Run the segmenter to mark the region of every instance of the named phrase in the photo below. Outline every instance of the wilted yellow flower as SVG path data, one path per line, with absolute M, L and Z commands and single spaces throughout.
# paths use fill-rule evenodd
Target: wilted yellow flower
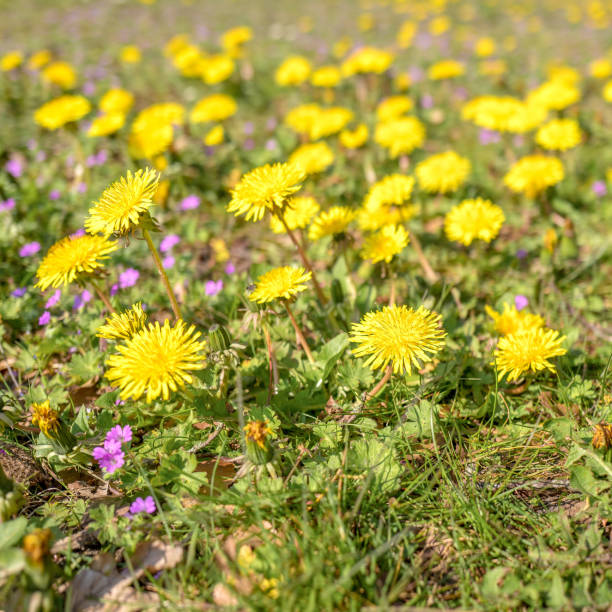
M 265 448 L 266 440 L 274 432 L 270 427 L 268 422 L 264 420 L 260 420 L 258 421 L 249 421 L 244 428 L 245 434 L 245 438 L 247 441 L 251 441 L 256 444 L 261 448 Z
M 365 124 L 361 123 L 353 130 L 343 130 L 339 135 L 339 141 L 342 146 L 348 149 L 355 149 L 361 147 L 367 142 L 368 136 L 368 129 Z
M 222 125 L 217 125 L 207 132 L 207 133 L 204 137 L 203 141 L 206 146 L 216 146 L 222 143 L 224 140 L 225 133 Z
M 309 196 L 300 196 L 289 199 L 287 206 L 282 216 L 286 224 L 290 230 L 307 227 L 311 220 L 320 211 L 320 206 L 314 198 Z M 277 216 L 271 216 L 270 221 L 270 226 L 273 232 L 277 234 L 281 234 L 286 233 L 286 228 Z
M 593 429 L 593 437 L 591 443 L 594 449 L 608 449 L 612 447 L 612 425 L 606 422 L 602 422 L 595 425 Z
M 36 110 L 34 117 L 36 123 L 49 130 L 55 130 L 71 122 L 77 121 L 90 112 L 91 106 L 88 100 L 82 96 L 65 95 L 54 99 L 46 103 Z
M 7 72 L 12 70 L 18 67 L 22 64 L 23 60 L 23 54 L 19 51 L 13 51 L 3 55 L 0 59 L 0 70 Z
M 309 229 L 308 235 L 309 239 L 315 241 L 327 236 L 343 233 L 354 218 L 355 214 L 352 210 L 344 206 L 333 206 L 328 210 L 321 212 L 313 221 Z
M 249 295 L 249 300 L 259 303 L 264 303 L 280 299 L 289 300 L 295 297 L 299 293 L 307 289 L 307 285 L 305 283 L 311 279 L 312 273 L 300 267 L 296 268 L 288 266 L 272 269 L 258 278 L 255 289 Z
M 159 181 L 159 173 L 152 169 L 140 170 L 133 173 L 128 170 L 126 177 L 122 177 L 105 189 L 100 198 L 89 211 L 89 215 L 85 222 L 85 228 L 89 234 L 101 233 L 107 237 L 114 233 L 124 235 L 135 229 L 141 221 L 141 215 L 147 213 L 152 203 L 152 199 L 157 189 Z
M 394 96 L 391 96 L 385 99 L 378 104 L 376 111 L 378 121 L 383 122 L 399 118 L 407 112 L 412 109 L 414 105 L 412 100 L 408 96 L 402 95 L 398 95 Z
M 110 340 L 130 339 L 134 334 L 143 329 L 147 321 L 147 314 L 143 311 L 141 302 L 138 302 L 129 309 L 121 313 L 113 313 L 110 317 L 106 318 L 106 323 L 98 328 L 96 336 Z
M 431 156 L 418 164 L 416 167 L 415 172 L 421 188 L 430 193 L 449 193 L 457 190 L 465 181 L 471 170 L 471 164 L 469 160 L 460 156 L 455 151 L 449 151 Z
M 50 554 L 50 543 L 52 539 L 52 531 L 48 528 L 39 528 L 34 530 L 23 538 L 23 551 L 28 561 L 39 568 L 43 567 L 45 558 Z
M 501 380 L 507 373 L 509 381 L 517 380 L 520 376 L 531 371 L 535 373 L 542 370 L 547 369 L 554 373 L 556 371 L 554 365 L 549 361 L 552 357 L 564 355 L 567 351 L 560 344 L 565 340 L 564 336 L 559 337 L 559 331 L 539 327 L 520 331 L 500 338 L 495 353 L 495 362 L 498 372 L 498 379 Z
M 375 142 L 387 149 L 392 158 L 396 158 L 400 155 L 409 153 L 422 145 L 425 139 L 425 128 L 422 122 L 416 117 L 410 116 L 396 119 L 380 123 L 376 126 L 374 137 Z
M 290 155 L 288 162 L 297 166 L 307 175 L 320 173 L 329 167 L 334 161 L 334 154 L 330 147 L 324 142 L 317 142 L 303 144 Z
M 105 114 L 95 118 L 92 122 L 87 134 L 90 137 L 97 137 L 109 135 L 116 132 L 124 126 L 125 122 L 125 115 L 121 112 L 113 112 L 111 113 Z
M 202 69 L 202 78 L 206 84 L 216 84 L 226 80 L 232 75 L 235 69 L 235 64 L 230 56 L 222 54 L 217 54 L 206 57 Z
M 70 89 L 75 86 L 77 78 L 76 72 L 70 63 L 63 61 L 56 61 L 49 64 L 43 69 L 41 74 L 43 79 L 47 82 L 57 85 L 63 89 Z
M 553 157 L 535 154 L 534 155 L 523 157 L 514 164 L 504 178 L 504 182 L 511 190 L 519 193 L 523 193 L 528 197 L 533 198 L 548 188 L 560 182 L 564 177 L 564 170 L 562 162 L 558 159 Z
M 277 214 L 283 214 L 288 198 L 300 189 L 305 176 L 301 169 L 291 164 L 285 163 L 279 163 L 256 168 L 243 176 L 231 192 L 232 197 L 226 211 L 233 213 L 237 216 L 245 215 L 246 220 L 259 221 L 267 211 Z
M 57 411 L 50 407 L 50 402 L 47 400 L 41 403 L 34 403 L 31 405 L 32 417 L 32 424 L 37 425 L 44 434 L 49 437 L 58 427 L 59 423 L 59 415 Z
M 535 138 L 536 143 L 548 150 L 557 150 L 564 151 L 579 145 L 582 139 L 582 132 L 577 121 L 573 119 L 553 119 L 540 127 L 537 132 Z
M 160 396 L 165 400 L 169 399 L 170 391 L 174 392 L 193 381 L 190 371 L 204 369 L 204 356 L 205 342 L 199 341 L 200 332 L 196 332 L 193 325 L 189 327 L 183 320 L 176 321 L 172 327 L 167 319 L 162 326 L 156 322 L 137 332 L 123 344 L 117 346 L 118 353 L 111 355 L 107 361 L 108 369 L 105 376 L 114 385 L 120 387 L 120 397 L 125 400 L 130 398 L 136 400 L 145 395 L 148 404 Z
M 74 237 L 68 236 L 55 243 L 49 250 L 38 267 L 37 274 L 38 282 L 34 285 L 45 291 L 49 286 L 56 288 L 73 282 L 93 273 L 104 266 L 103 260 L 108 259 L 109 254 L 117 249 L 117 243 L 98 236 L 83 235 Z
M 553 253 L 555 249 L 558 242 L 558 237 L 556 231 L 552 228 L 548 228 L 544 234 L 543 239 L 543 244 L 545 249 L 551 254 Z
M 388 263 L 407 246 L 409 239 L 408 234 L 402 226 L 398 225 L 386 225 L 375 233 L 365 238 L 363 247 L 360 254 L 362 258 L 372 260 L 373 263 L 384 261 Z
M 305 82 L 310 75 L 312 68 L 311 63 L 305 58 L 301 56 L 288 56 L 277 69 L 275 75 L 275 79 L 278 85 L 283 86 L 292 86 L 299 85 Z
M 393 54 L 387 51 L 373 47 L 365 46 L 357 50 L 346 59 L 342 65 L 342 71 L 345 76 L 349 76 L 360 73 L 374 73 L 379 74 L 385 72 L 390 66 L 394 59 Z
M 496 331 L 505 336 L 530 329 L 534 329 L 544 327 L 544 319 L 538 315 L 530 313 L 524 310 L 519 311 L 514 304 L 511 307 L 508 303 L 504 303 L 502 312 L 498 313 L 486 304 L 485 311 L 494 321 Z
M 384 369 L 387 365 L 391 365 L 394 373 L 412 373 L 412 367 L 419 368 L 422 363 L 431 361 L 433 357 L 444 345 L 445 332 L 441 326 L 441 316 L 421 306 L 416 310 L 403 305 L 399 306 L 385 306 L 379 311 L 367 313 L 359 323 L 353 323 L 349 341 L 359 344 L 352 352 L 356 357 L 367 357 L 366 364 L 372 369 Z
M 311 84 L 316 87 L 326 87 L 330 88 L 338 85 L 342 79 L 342 75 L 341 71 L 337 66 L 331 65 L 327 65 L 319 68 L 314 71 L 311 76 L 310 79 Z
M 28 61 L 27 67 L 31 70 L 38 70 L 50 62 L 52 58 L 52 55 L 50 51 L 46 49 L 43 49 L 33 54 Z
M 237 105 L 235 100 L 230 96 L 223 94 L 214 94 L 204 98 L 198 102 L 191 112 L 190 116 L 190 120 L 195 123 L 222 121 L 234 115 L 237 110 Z
M 131 108 L 134 102 L 134 97 L 132 93 L 120 88 L 114 88 L 105 93 L 100 100 L 99 105 L 100 110 L 106 113 L 127 113 Z
M 497 236 L 501 227 L 505 221 L 505 217 L 501 208 L 484 199 L 478 198 L 465 200 L 453 207 L 445 217 L 445 232 L 448 239 L 469 246 L 473 240 L 478 239 L 489 242 Z
M 120 61 L 126 64 L 133 64 L 141 62 L 141 52 L 138 46 L 132 45 L 123 46 L 120 52 Z
M 464 74 L 465 70 L 464 65 L 452 59 L 448 59 L 437 62 L 431 66 L 428 71 L 428 77 L 432 80 L 440 80 L 458 77 Z

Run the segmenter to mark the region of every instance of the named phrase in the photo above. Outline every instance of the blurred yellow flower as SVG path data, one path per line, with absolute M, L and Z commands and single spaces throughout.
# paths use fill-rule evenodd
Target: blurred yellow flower
M 547 109 L 557 110 L 561 110 L 577 102 L 580 98 L 580 90 L 573 84 L 556 79 L 544 83 L 528 94 L 526 102 L 531 105 L 541 106 Z
M 399 225 L 385 225 L 381 229 L 365 238 L 363 246 L 360 255 L 363 259 L 372 260 L 373 264 L 383 261 L 387 263 L 391 262 L 394 256 L 400 253 L 407 245 L 409 241 L 409 236 L 405 229 Z
M 367 142 L 368 136 L 368 129 L 365 124 L 361 123 L 353 130 L 343 130 L 339 135 L 339 141 L 342 146 L 348 149 L 355 149 L 361 147 Z
M 314 198 L 309 196 L 300 196 L 289 199 L 287 206 L 282 216 L 286 225 L 292 230 L 307 227 L 311 220 L 320 211 L 320 206 Z M 282 234 L 287 232 L 285 226 L 277 216 L 271 216 L 270 221 L 270 227 L 275 234 Z
M 428 77 L 432 80 L 438 80 L 454 78 L 463 75 L 465 71 L 463 64 L 451 59 L 446 59 L 435 63 L 428 69 Z
M 289 300 L 295 297 L 299 293 L 307 289 L 307 281 L 311 279 L 312 273 L 301 267 L 297 268 L 286 266 L 273 269 L 264 274 L 257 279 L 256 286 L 249 296 L 249 300 L 259 303 L 264 303 L 280 299 Z
M 377 120 L 381 122 L 397 119 L 413 108 L 414 105 L 412 100 L 408 96 L 402 95 L 394 95 L 383 100 L 377 105 L 376 112 Z
M 308 59 L 301 56 L 288 56 L 277 69 L 275 75 L 276 83 L 281 86 L 293 86 L 302 84 L 309 78 L 312 68 L 311 64 Z
M 309 229 L 308 235 L 309 239 L 315 241 L 327 236 L 343 233 L 354 218 L 355 214 L 350 208 L 343 206 L 334 206 L 329 209 L 320 213 L 314 219 Z
M 429 157 L 417 165 L 415 171 L 420 187 L 425 191 L 431 193 L 449 193 L 457 190 L 465 181 L 471 170 L 471 164 L 469 160 L 452 151 L 443 152 Z
M 78 95 L 65 95 L 48 102 L 35 111 L 34 118 L 37 123 L 48 130 L 55 130 L 71 122 L 77 121 L 90 112 L 91 106 L 88 100 L 82 96 Z
M 72 65 L 67 62 L 61 61 L 54 61 L 46 66 L 42 71 L 41 74 L 44 81 L 57 85 L 63 89 L 71 89 L 75 86 L 77 78 L 76 72 Z
M 582 140 L 583 134 L 577 121 L 573 119 L 553 119 L 540 127 L 537 132 L 535 138 L 536 143 L 548 150 L 555 150 L 564 151 L 577 146 Z
M 507 335 L 526 330 L 544 327 L 544 319 L 538 315 L 530 313 L 524 310 L 519 311 L 514 304 L 511 307 L 508 303 L 504 303 L 502 312 L 498 313 L 486 304 L 485 311 L 494 321 L 496 331 L 502 335 Z
M 208 56 L 205 60 L 202 69 L 202 78 L 206 84 L 210 85 L 219 83 L 228 79 L 233 73 L 235 69 L 235 64 L 232 58 L 227 55 L 221 54 Z
M 412 116 L 408 116 L 380 123 L 375 127 L 374 139 L 376 143 L 387 149 L 392 158 L 396 158 L 400 155 L 409 153 L 422 145 L 425 139 L 425 128 L 422 122 L 417 118 Z
M 396 39 L 399 47 L 403 49 L 410 47 L 412 43 L 418 28 L 417 24 L 413 21 L 408 20 L 402 23 L 398 32 Z
M 289 157 L 288 162 L 301 168 L 304 173 L 308 175 L 322 172 L 330 166 L 334 161 L 334 154 L 330 147 L 324 142 L 318 142 L 314 143 L 306 143 L 297 148 Z
M 475 52 L 478 57 L 488 57 L 495 53 L 496 49 L 496 45 L 494 39 L 490 37 L 482 37 L 477 40 L 475 47 Z
M 138 46 L 132 45 L 127 45 L 121 48 L 119 57 L 121 62 L 128 64 L 135 64 L 141 62 L 141 51 Z
M 364 46 L 353 53 L 344 61 L 341 68 L 344 75 L 349 76 L 356 74 L 362 74 L 371 73 L 380 74 L 386 71 L 391 65 L 394 58 L 393 54 L 387 51 L 373 47 Z
M 504 183 L 513 191 L 524 194 L 528 197 L 533 198 L 548 188 L 560 182 L 564 177 L 564 170 L 562 162 L 558 159 L 553 157 L 536 154 L 529 156 L 523 157 L 514 164 L 504 178 Z
M 217 125 L 207 132 L 207 133 L 204 137 L 203 141 L 206 146 L 216 146 L 223 143 L 225 135 L 224 129 L 222 125 Z
M 605 58 L 600 58 L 593 61 L 589 64 L 589 74 L 593 77 L 599 79 L 604 79 L 610 77 L 612 74 L 612 63 L 609 59 Z
M 477 198 L 475 199 L 468 199 L 453 207 L 445 217 L 445 232 L 448 239 L 468 246 L 476 239 L 482 240 L 488 243 L 497 236 L 505 220 L 505 217 L 501 208 L 484 199 Z
M 99 137 L 109 135 L 114 133 L 121 129 L 125 123 L 125 115 L 120 112 L 113 112 L 96 117 L 92 122 L 90 127 L 87 132 L 88 137 Z
M 23 54 L 19 51 L 13 51 L 3 55 L 0 59 L 0 68 L 3 72 L 7 72 L 12 70 L 20 66 L 23 62 Z
M 190 116 L 190 120 L 195 123 L 208 122 L 215 122 L 224 120 L 234 115 L 237 110 L 237 104 L 233 97 L 223 94 L 213 94 L 200 100 L 192 110 Z
M 52 58 L 52 54 L 49 50 L 43 49 L 33 54 L 28 61 L 28 68 L 31 70 L 38 70 L 50 62 Z
M 120 88 L 115 88 L 107 91 L 100 100 L 99 105 L 100 110 L 106 113 L 127 113 L 131 108 L 134 102 L 134 97 L 132 93 Z
M 333 65 L 327 65 L 319 68 L 314 71 L 311 76 L 310 79 L 311 84 L 316 87 L 326 87 L 330 88 L 338 85 L 342 79 L 342 74 L 339 68 Z

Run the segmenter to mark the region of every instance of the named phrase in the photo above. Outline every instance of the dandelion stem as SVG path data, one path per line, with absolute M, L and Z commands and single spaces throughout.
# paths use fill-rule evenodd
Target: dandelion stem
M 294 328 L 299 341 L 307 356 L 310 363 L 314 365 L 314 359 L 306 340 L 295 318 L 289 305 L 286 301 L 283 301 L 283 304 L 288 314 L 292 324 Z
M 283 216 L 279 214 L 277 217 L 283 225 L 290 239 L 296 247 L 304 265 L 308 271 L 310 271 L 312 275 L 312 279 L 318 299 L 323 306 L 327 304 L 328 301 L 323 292 L 311 263 L 304 249 L 293 232 L 288 226 Z
M 365 394 L 364 399 L 364 403 L 368 401 L 374 397 L 382 390 L 389 380 L 392 374 L 392 366 L 388 365 L 382 378 L 370 391 Z
M 271 405 L 272 396 L 276 394 L 276 390 L 278 383 L 278 376 L 277 363 L 268 327 L 264 322 L 263 327 L 263 331 L 268 353 L 269 368 L 269 372 L 268 405 Z
M 164 268 L 158 252 L 153 242 L 149 231 L 143 228 L 142 230 L 143 236 L 151 252 L 166 291 L 170 300 L 175 319 L 182 319 L 179 306 Z
M 395 305 L 396 297 L 396 277 L 395 275 L 392 271 L 390 275 L 391 276 L 390 281 L 390 287 L 389 300 L 388 304 L 389 306 L 393 306 Z
M 430 283 L 435 283 L 439 278 L 438 274 L 435 272 L 429 263 L 423 251 L 420 243 L 416 236 L 413 232 L 409 230 L 410 242 L 412 243 L 413 247 L 423 271 L 426 278 Z
M 109 298 L 103 290 L 92 280 L 89 281 L 94 290 L 105 306 L 111 313 L 115 313 L 116 311 L 112 305 Z

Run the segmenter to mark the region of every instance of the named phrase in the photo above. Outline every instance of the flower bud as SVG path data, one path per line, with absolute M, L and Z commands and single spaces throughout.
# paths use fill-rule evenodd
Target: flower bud
M 31 405 L 32 413 L 32 423 L 39 426 L 41 431 L 51 442 L 55 450 L 58 454 L 65 455 L 74 449 L 76 443 L 76 439 L 65 424 L 59 419 L 59 414 L 55 409 L 51 408 L 48 399 L 44 402 L 39 404 L 35 403 Z
M 0 523 L 1 523 L 11 518 L 21 508 L 23 501 L 22 491 L 20 486 L 7 477 L 1 466 L 0 467 Z
M 264 420 L 258 421 L 251 421 L 244 427 L 247 453 L 247 456 L 252 463 L 256 465 L 262 465 L 267 463 L 272 459 L 273 453 L 273 449 L 268 436 L 272 434 L 272 430 L 269 426 L 268 422 Z
M 343 303 L 345 298 L 344 293 L 341 282 L 336 278 L 334 278 L 331 285 L 331 294 L 333 301 L 337 306 Z
M 593 431 L 592 446 L 596 449 L 602 449 L 609 450 L 612 446 L 612 424 L 602 422 L 596 425 L 595 426 Z
M 231 343 L 231 339 L 228 332 L 224 326 L 214 325 L 209 329 L 208 342 L 212 352 L 222 352 L 230 348 Z

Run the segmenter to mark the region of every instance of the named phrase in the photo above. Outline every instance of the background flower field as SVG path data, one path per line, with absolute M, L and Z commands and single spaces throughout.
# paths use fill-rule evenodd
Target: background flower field
M 0 289 L 0 608 L 10 610 L 169 610 L 554 609 L 608 610 L 612 602 L 611 521 L 612 409 L 612 259 L 612 2 L 316 0 L 303 4 L 251 0 L 27 1 L 0 8 Z

